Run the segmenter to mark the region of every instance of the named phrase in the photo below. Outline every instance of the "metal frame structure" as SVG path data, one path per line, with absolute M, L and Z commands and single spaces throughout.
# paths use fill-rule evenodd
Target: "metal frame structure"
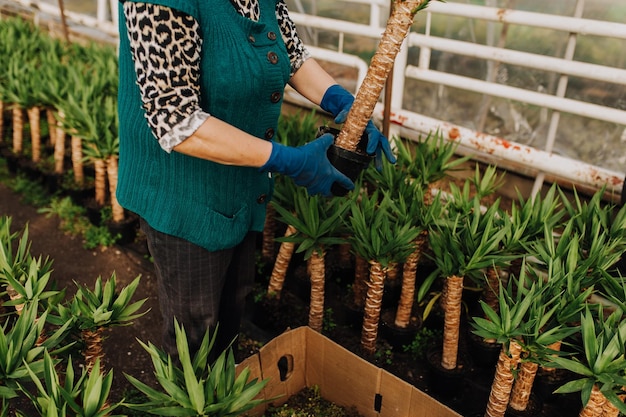
M 581 18 L 586 0 L 577 0 L 575 16 L 569 17 L 457 3 L 442 3 L 433 1 L 426 10 L 418 15 L 419 21 L 426 20 L 424 33 L 410 32 L 396 60 L 392 76 L 389 121 L 392 127 L 391 133 L 413 140 L 419 140 L 425 135 L 436 130 L 442 132 L 447 139 L 459 143 L 459 151 L 502 168 L 536 178 L 533 193 L 538 192 L 545 179 L 590 190 L 606 187 L 609 194 L 620 197 L 624 183 L 624 174 L 558 155 L 553 152 L 554 141 L 562 112 L 621 125 L 626 129 L 626 110 L 584 102 L 564 97 L 569 77 L 578 77 L 611 83 L 619 87 L 626 86 L 626 69 L 574 61 L 573 54 L 578 35 L 589 35 L 626 40 L 626 24 L 586 19 Z M 552 110 L 552 114 L 544 148 L 540 149 L 508 141 L 503 138 L 474 131 L 445 121 L 432 118 L 402 108 L 406 81 L 411 79 L 517 101 Z M 553 57 L 433 36 L 431 32 L 431 20 L 435 14 L 564 31 L 569 37 L 564 57 Z M 346 35 L 375 39 L 379 39 L 384 29 L 384 18 L 388 12 L 389 0 L 343 0 L 349 2 L 370 5 L 369 24 L 361 24 L 296 12 L 292 12 L 292 17 L 297 26 L 309 31 L 325 31 L 337 33 L 337 43 L 332 49 L 310 46 L 310 51 L 316 58 L 354 68 L 358 71 L 357 89 L 365 76 L 368 65 L 361 58 L 344 52 L 344 39 Z M 445 52 L 493 62 L 497 62 L 552 72 L 558 75 L 558 86 L 554 95 L 508 86 L 489 80 L 481 80 L 431 69 L 431 51 Z M 113 36 L 117 34 L 117 0 L 98 0 L 97 16 L 88 16 L 66 11 L 67 19 L 72 24 L 85 26 Z M 59 17 L 59 7 L 39 0 L 0 0 L 0 3 L 18 3 L 52 16 Z M 292 90 L 287 90 L 286 101 L 305 106 L 311 105 Z M 420 47 L 418 65 L 408 64 L 408 50 L 415 46 Z M 382 122 L 384 112 L 383 103 L 378 104 L 373 117 Z

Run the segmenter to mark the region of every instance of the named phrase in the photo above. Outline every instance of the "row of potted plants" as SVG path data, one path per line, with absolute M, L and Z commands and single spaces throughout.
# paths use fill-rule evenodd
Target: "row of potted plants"
M 59 190 L 79 199 L 87 199 L 97 218 L 100 210 L 105 207 L 110 210 L 115 234 L 126 222 L 135 220 L 117 202 L 114 195 L 117 184 L 117 165 L 119 148 L 117 110 L 117 54 L 113 45 L 67 43 L 52 37 L 33 24 L 20 18 L 10 18 L 0 21 L 0 111 L 0 148 L 11 169 L 21 169 L 32 177 L 40 179 L 53 191 Z
M 0 380 L 1 416 L 114 416 L 121 411 L 165 415 L 238 415 L 258 405 L 262 401 L 254 399 L 268 381 L 250 380 L 250 369 L 237 370 L 232 349 L 221 352 L 213 363 L 207 362 L 216 335 L 207 333 L 198 352 L 192 358 L 187 347 L 185 329 L 177 324 L 178 363 L 151 343 L 140 342 L 152 358 L 155 376 L 160 385 L 160 390 L 131 376 L 126 377 L 143 396 L 135 396 L 134 402 L 120 400 L 112 404 L 109 396 L 113 380 L 113 369 L 106 370 L 102 344 L 105 331 L 113 327 L 127 325 L 144 314 L 141 310 L 146 300 L 131 301 L 140 282 L 139 276 L 121 289 L 114 274 L 106 282 L 98 277 L 91 288 L 78 283 L 74 296 L 66 297 L 66 289 L 50 290 L 52 278 L 51 260 L 32 256 L 27 225 L 22 231 L 13 231 L 11 217 L 2 216 L 0 220 L 0 307 Z
M 459 343 L 465 293 L 469 288 L 480 291 L 479 309 L 469 307 L 466 319 L 476 335 L 492 345 L 499 355 L 485 417 L 504 416 L 506 412 L 529 412 L 533 382 L 538 371 L 562 368 L 581 377 L 560 387 L 557 393 L 581 392 L 581 415 L 615 415 L 626 410 L 623 400 L 625 378 L 623 333 L 626 285 L 617 266 L 626 248 L 626 209 L 603 203 L 604 189 L 585 199 L 575 191 L 572 196 L 556 185 L 534 198 L 519 197 L 505 208 L 496 193 L 506 178 L 497 174 L 495 167 L 487 167 L 460 181 L 450 181 L 449 173 L 467 162 L 467 158 L 455 159 L 455 145 L 447 142 L 435 132 L 416 145 L 394 140 L 399 163 L 378 168 L 371 166 L 364 171 L 354 192 L 345 197 L 321 198 L 309 196 L 285 178 L 278 177 L 272 211 L 283 225 L 278 236 L 267 230 L 268 238 L 282 242 L 274 254 L 270 243 L 266 257 L 274 262 L 265 297 L 279 299 L 292 254 L 300 252 L 307 263 L 310 280 L 309 326 L 321 333 L 324 312 L 325 262 L 329 253 L 347 246 L 352 256 L 354 280 L 349 287 L 362 318 L 361 353 L 369 357 L 377 351 L 379 331 L 393 327 L 406 330 L 417 315 L 423 317 L 441 312 L 443 337 L 436 356 L 436 364 L 451 377 L 468 369 L 459 362 Z M 382 321 L 383 297 L 391 280 L 400 282 L 401 289 L 392 323 Z M 293 137 L 310 137 L 315 126 L 307 116 L 299 126 L 303 131 Z M 423 277 L 417 269 L 430 262 L 435 271 Z

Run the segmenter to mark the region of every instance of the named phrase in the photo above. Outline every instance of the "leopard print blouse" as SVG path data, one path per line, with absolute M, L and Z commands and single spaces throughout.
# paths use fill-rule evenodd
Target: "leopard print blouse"
M 199 105 L 199 96 L 200 52 L 202 44 L 198 22 L 192 17 L 175 9 L 159 5 L 146 3 L 124 2 L 123 9 L 139 87 L 148 122 L 161 147 L 168 152 L 194 133 L 210 115 L 202 110 Z M 289 54 L 291 65 L 292 76 L 310 56 L 297 34 L 294 23 L 289 17 L 286 4 L 282 0 L 277 3 L 276 14 L 281 29 L 281 33 Z M 257 21 L 260 13 L 259 0 L 229 0 L 242 16 Z M 183 43 L 171 41 L 172 39 L 182 39 Z M 179 33 L 175 36 L 166 36 L 172 33 Z

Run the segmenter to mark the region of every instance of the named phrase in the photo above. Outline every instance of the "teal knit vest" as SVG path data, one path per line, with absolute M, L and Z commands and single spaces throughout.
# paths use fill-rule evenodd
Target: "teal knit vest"
M 119 98 L 120 156 L 117 198 L 124 207 L 142 217 L 156 230 L 183 238 L 211 251 L 234 247 L 250 231 L 261 231 L 264 225 L 266 205 L 271 196 L 273 184 L 268 173 L 260 173 L 257 168 L 227 166 L 173 152 L 168 153 L 162 150 L 147 123 L 141 101 L 127 35 L 122 7 L 120 7 Z M 203 40 L 201 58 L 201 107 L 210 114 L 259 138 L 271 139 L 276 131 L 285 86 L 289 78 L 290 62 L 275 15 L 276 0 L 260 0 L 260 19 L 257 23 L 240 15 L 228 0 L 158 0 L 150 2 L 178 9 L 194 17 L 199 23 Z

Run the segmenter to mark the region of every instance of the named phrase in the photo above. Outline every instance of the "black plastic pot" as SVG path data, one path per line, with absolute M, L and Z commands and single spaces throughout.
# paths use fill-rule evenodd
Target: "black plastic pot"
M 339 147 L 334 144 L 328 149 L 327 155 L 329 160 L 333 166 L 353 181 L 357 179 L 363 170 L 365 170 L 374 157 L 366 154 L 365 150 L 367 143 L 367 137 L 364 135 L 359 143 L 359 145 L 355 151 L 347 150 Z M 326 126 L 321 126 L 318 130 L 316 137 L 320 137 L 324 134 L 329 133 L 333 135 L 335 140 L 340 131 L 337 129 Z M 331 186 L 331 192 L 336 196 L 343 196 L 347 194 L 348 190 L 336 183 Z
M 473 364 L 482 369 L 495 369 L 501 349 L 501 344 L 497 343 L 487 342 L 487 341 L 468 330 L 468 336 L 466 339 L 468 343 L 468 348 Z
M 420 317 L 414 317 L 407 327 L 402 328 L 395 325 L 395 317 L 396 309 L 387 309 L 382 312 L 381 317 L 381 335 L 394 349 L 401 350 L 406 346 L 411 344 L 414 340 L 422 325 Z
M 127 214 L 127 216 L 124 220 L 119 222 L 111 221 L 107 222 L 106 226 L 113 237 L 117 237 L 116 243 L 122 245 L 128 244 L 134 241 L 137 235 L 139 228 L 139 220 L 138 216 L 131 214 Z
M 448 398 L 461 396 L 464 390 L 465 377 L 467 374 L 467 369 L 465 366 L 465 360 L 460 354 L 458 359 L 457 368 L 451 370 L 445 369 L 441 366 L 441 347 L 438 345 L 433 345 L 427 352 L 426 357 L 431 376 L 430 381 L 430 387 L 432 391 L 437 397 Z

